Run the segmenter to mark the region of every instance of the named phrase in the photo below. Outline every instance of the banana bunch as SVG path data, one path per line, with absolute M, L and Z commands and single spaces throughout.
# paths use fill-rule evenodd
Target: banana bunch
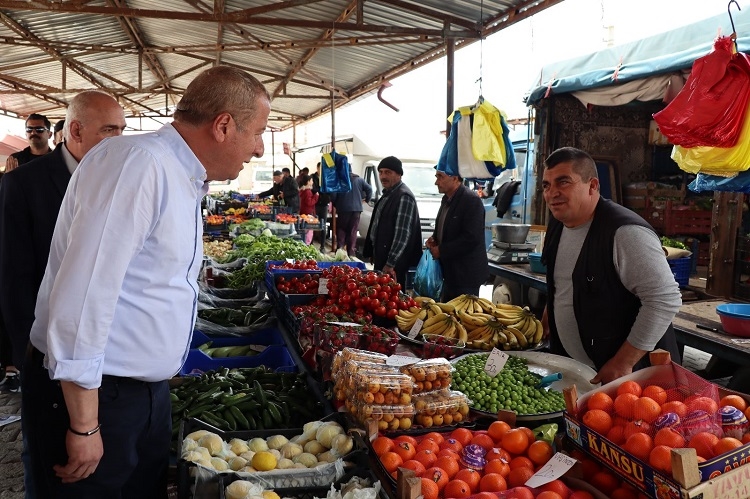
M 529 345 L 534 346 L 538 344 L 542 341 L 543 333 L 543 327 L 541 321 L 538 320 L 528 307 L 520 307 L 515 305 L 504 304 L 500 305 L 496 305 L 492 315 L 498 319 L 502 324 L 520 331 L 526 339 Z
M 491 301 L 484 298 L 481 298 L 473 295 L 463 294 L 449 301 L 448 304 L 454 306 L 457 311 L 460 310 L 464 311 L 470 314 L 479 313 L 484 313 L 489 314 L 494 311 L 495 307 Z
M 447 314 L 452 315 L 455 311 L 455 307 L 449 304 L 443 303 L 436 303 L 433 299 L 424 297 L 416 297 L 415 300 L 419 306 L 412 307 L 407 310 L 400 310 L 396 318 L 397 328 L 404 333 L 409 333 L 417 320 L 421 320 L 423 324 L 420 332 L 424 334 L 436 334 L 424 331 L 428 320 L 440 314 Z
M 431 316 L 425 321 L 421 330 L 421 334 L 430 334 L 439 335 L 447 338 L 456 339 L 465 342 L 468 340 L 468 336 L 467 331 L 459 320 L 453 314 L 445 312 L 441 312 Z

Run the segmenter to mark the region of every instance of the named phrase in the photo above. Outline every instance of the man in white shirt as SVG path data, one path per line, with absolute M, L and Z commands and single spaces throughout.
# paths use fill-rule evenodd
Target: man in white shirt
M 24 418 L 28 418 L 30 450 L 39 497 L 99 498 L 104 497 L 138 498 L 165 497 L 171 426 L 168 380 L 178 371 L 187 355 L 195 318 L 198 289 L 197 278 L 202 256 L 202 224 L 200 204 L 211 180 L 236 179 L 245 162 L 264 153 L 263 135 L 270 110 L 270 97 L 261 82 L 242 70 L 220 66 L 204 71 L 191 82 L 176 109 L 173 122 L 150 134 L 112 138 L 91 149 L 72 177 L 60 211 L 37 304 L 30 339 L 33 348 L 27 357 L 22 380 Z

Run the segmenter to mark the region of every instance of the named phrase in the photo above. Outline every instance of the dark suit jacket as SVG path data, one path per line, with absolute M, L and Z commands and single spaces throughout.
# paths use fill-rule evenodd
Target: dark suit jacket
M 470 287 L 482 285 L 489 276 L 487 253 L 485 246 L 485 213 L 484 206 L 480 198 L 462 184 L 449 203 L 445 196 L 436 219 L 439 220 L 443 212 L 447 211 L 443 224 L 442 237 L 433 236 L 438 242 L 440 253 L 440 261 L 443 273 L 444 283 L 444 292 L 446 287 Z
M 36 298 L 46 267 L 53 233 L 61 203 L 71 176 L 64 161 L 62 150 L 63 145 L 59 144 L 53 152 L 22 165 L 3 176 L 0 182 L 0 308 L 6 330 L 13 344 L 13 361 L 16 366 L 22 366 L 31 327 L 33 323 Z

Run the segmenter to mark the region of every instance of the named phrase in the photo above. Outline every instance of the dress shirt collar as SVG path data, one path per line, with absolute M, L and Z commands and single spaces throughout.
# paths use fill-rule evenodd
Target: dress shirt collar
M 63 142 L 62 149 L 62 155 L 66 166 L 70 174 L 72 175 L 78 166 L 78 162 L 68 150 Z
M 192 150 L 172 124 L 168 123 L 156 132 L 167 140 L 173 147 L 173 151 L 179 164 L 182 165 L 191 182 L 195 183 L 198 188 L 203 188 L 208 189 L 207 174 L 206 170 Z

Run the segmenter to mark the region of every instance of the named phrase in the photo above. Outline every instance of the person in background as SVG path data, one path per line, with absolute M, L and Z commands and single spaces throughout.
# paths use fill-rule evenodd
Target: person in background
M 152 133 L 111 138 L 97 145 L 86 154 L 72 177 L 60 209 L 46 270 L 39 292 L 22 381 L 23 418 L 28 421 L 30 451 L 38 497 L 73 498 L 166 498 L 171 436 L 171 407 L 167 380 L 178 372 L 187 355 L 195 319 L 198 276 L 202 260 L 201 200 L 208 192 L 209 181 L 235 179 L 248 161 L 264 154 L 263 136 L 270 110 L 270 97 L 262 83 L 241 69 L 218 65 L 202 72 L 188 85 L 175 109 L 173 122 Z
M 301 185 L 299 193 L 300 201 L 300 214 L 315 215 L 315 205 L 320 194 L 313 192 L 313 181 L 312 177 L 307 175 L 301 178 Z M 313 234 L 313 230 L 304 230 L 304 238 L 305 244 L 310 245 L 312 242 Z
M 51 134 L 50 128 L 51 124 L 48 118 L 44 115 L 33 113 L 25 120 L 25 129 L 29 146 L 18 152 L 11 154 L 6 160 L 5 173 L 9 172 L 21 165 L 46 154 L 52 151 L 49 145 Z
M 273 184 L 270 190 L 259 193 L 257 197 L 262 198 L 272 196 L 279 202 L 283 200 L 285 205 L 290 208 L 290 213 L 299 213 L 299 188 L 296 181 L 290 176 L 285 176 L 282 171 L 276 170 L 273 174 Z
M 291 172 L 289 168 L 287 167 L 285 167 L 281 170 L 283 175 L 285 178 L 291 176 Z
M 547 266 L 548 301 L 542 320 L 550 339 L 550 352 L 571 357 L 596 369 L 598 373 L 591 383 L 607 383 L 648 365 L 647 352 L 659 347 L 669 351 L 674 361 L 680 363 L 680 356 L 671 322 L 681 306 L 681 294 L 664 254 L 659 238 L 651 226 L 634 212 L 602 197 L 595 162 L 587 152 L 570 147 L 562 147 L 546 158 L 542 184 L 544 198 L 552 216 L 547 228 L 541 262 Z
M 306 184 L 303 182 L 305 178 L 309 176 L 309 168 L 305 167 L 301 169 L 300 168 L 298 176 L 295 179 L 299 187 L 301 188 L 301 187 Z
M 63 129 L 65 121 L 64 119 L 57 121 L 54 127 L 52 140 L 54 146 L 63 141 Z
M 490 277 L 485 243 L 484 226 L 485 209 L 481 199 L 471 190 L 464 185 L 461 177 L 437 171 L 435 183 L 443 196 L 436 220 L 436 227 L 434 233 L 425 243 L 433 258 L 440 261 L 443 274 L 442 302 L 446 302 L 462 294 L 478 295 L 480 286 Z
M 314 194 L 318 194 L 318 199 L 315 206 L 315 213 L 317 217 L 321 222 L 323 229 L 320 233 L 320 252 L 325 255 L 326 249 L 326 243 L 328 227 L 327 223 L 329 210 L 330 198 L 329 194 L 321 192 L 321 181 L 320 177 L 321 171 L 321 163 L 317 162 L 317 171 L 311 175 L 313 182 L 313 186 L 312 190 Z
M 331 201 L 336 210 L 336 238 L 337 248 L 345 248 L 349 257 L 356 257 L 357 233 L 360 217 L 363 209 L 362 204 L 369 203 L 372 197 L 372 187 L 358 175 L 351 172 L 350 176 L 351 190 L 345 193 L 335 193 L 331 195 Z
M 392 155 L 381 160 L 377 168 L 380 180 L 384 189 L 383 194 L 375 205 L 365 241 L 364 256 L 371 259 L 375 269 L 395 277 L 405 290 L 407 271 L 418 264 L 422 253 L 422 241 L 420 219 L 415 197 L 409 188 L 402 182 L 403 170 L 401 161 Z

